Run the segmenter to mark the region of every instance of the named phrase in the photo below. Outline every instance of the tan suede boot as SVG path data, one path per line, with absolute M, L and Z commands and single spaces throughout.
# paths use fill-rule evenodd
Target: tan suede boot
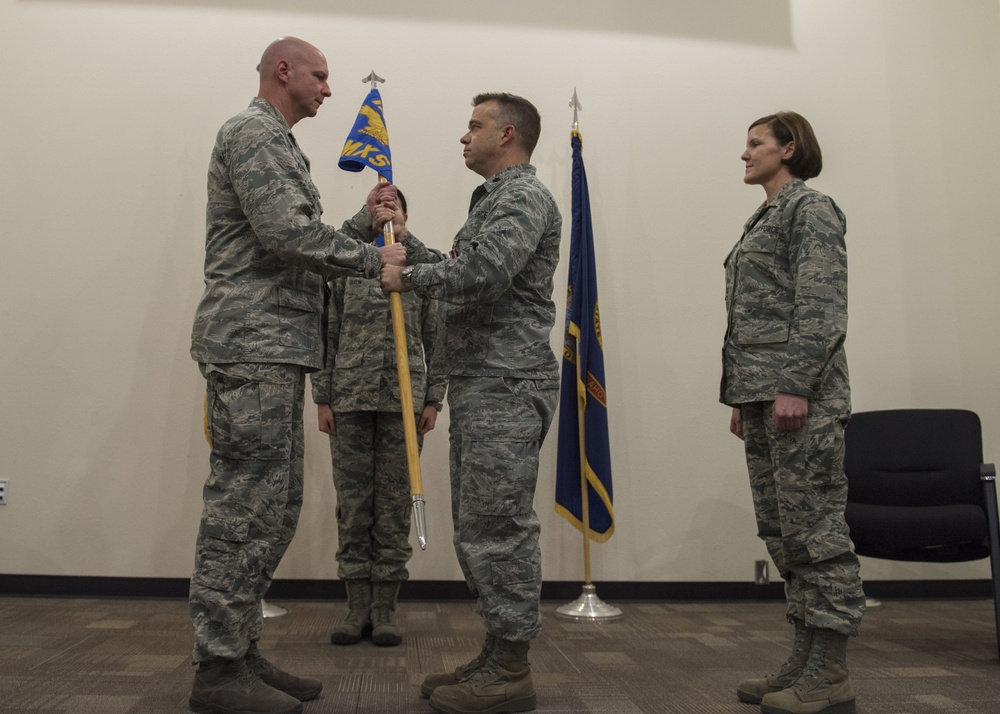
M 357 644 L 365 634 L 371 630 L 371 581 L 366 579 L 344 580 L 346 588 L 348 611 L 344 618 L 333 631 L 330 638 L 332 644 L 342 645 Z
M 814 633 L 810 657 L 798 678 L 788 688 L 764 696 L 761 703 L 761 711 L 765 714 L 856 714 L 855 695 L 846 664 L 846 651 L 848 636 L 828 629 L 816 629 Z
M 372 583 L 372 600 L 371 609 L 372 641 L 376 646 L 397 646 L 402 642 L 401 631 L 395 619 L 395 611 L 398 594 L 401 585 L 400 581 L 377 581 Z
M 245 657 L 245 661 L 252 672 L 256 675 L 267 685 L 292 696 L 300 701 L 306 701 L 314 699 L 319 695 L 323 687 L 322 683 L 318 679 L 303 677 L 298 677 L 279 669 L 259 653 L 257 642 L 252 642 Z
M 786 662 L 782 664 L 776 673 L 766 675 L 762 678 L 748 678 L 741 681 L 737 688 L 738 700 L 758 705 L 766 694 L 779 691 L 791 685 L 801 672 L 809 657 L 813 633 L 812 629 L 805 626 L 804 622 L 796 621 L 794 625 L 795 629 L 792 653 Z
M 446 714 L 503 714 L 533 710 L 536 705 L 536 696 L 527 657 L 529 642 L 517 642 L 496 638 L 493 651 L 483 667 L 471 674 L 465 681 L 452 685 L 436 687 L 428 701 L 432 708 Z
M 215 658 L 201 663 L 196 673 L 189 699 L 189 709 L 199 714 L 300 714 L 303 706 L 297 699 L 266 684 L 251 671 L 245 660 L 229 660 Z
M 439 687 L 453 685 L 466 680 L 470 676 L 481 668 L 492 653 L 496 639 L 491 635 L 487 634 L 479 654 L 471 661 L 458 667 L 453 672 L 438 673 L 427 675 L 424 680 L 421 687 L 421 694 L 426 697 L 430 697 L 434 690 Z

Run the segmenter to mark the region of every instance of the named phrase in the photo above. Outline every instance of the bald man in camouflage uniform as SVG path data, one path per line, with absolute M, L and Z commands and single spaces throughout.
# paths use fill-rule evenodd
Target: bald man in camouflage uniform
M 338 577 L 345 583 L 349 610 L 330 636 L 332 644 L 357 644 L 370 628 L 374 645 L 393 646 L 401 644 L 401 632 L 394 613 L 401 582 L 409 578 L 406 566 L 413 552 L 409 542 L 411 503 L 408 467 L 390 303 L 376 280 L 351 277 L 334 280 L 330 292 L 326 368 L 311 375 L 313 400 L 318 404 L 319 429 L 330 435 L 333 475 L 337 496 L 336 516 L 338 527 Z M 447 379 L 435 357 L 443 339 L 440 302 L 409 293 L 402 296 L 412 394 L 419 451 L 425 433 L 433 429 L 446 392 Z M 400 192 L 398 196 L 405 216 L 405 200 Z
M 766 714 L 853 713 L 855 695 L 846 667 L 846 639 L 857 634 L 865 607 L 857 555 L 853 552 L 845 517 L 847 483 L 844 471 L 844 429 L 850 416 L 850 392 L 845 346 L 847 322 L 847 264 L 844 214 L 832 199 L 806 186 L 803 180 L 819 174 L 822 164 L 818 144 L 807 120 L 790 111 L 758 119 L 748 131 L 745 183 L 764 186 L 767 199 L 747 221 L 742 237 L 726 259 L 726 300 L 730 318 L 724 344 L 721 401 L 733 407 L 729 430 L 743 439 L 759 533 L 786 585 L 787 619 L 795 628 L 792 654 L 776 673 L 738 683 L 738 699 L 760 705 Z
M 192 711 L 206 713 L 288 714 L 301 711 L 301 701 L 317 697 L 323 685 L 316 679 L 295 677 L 276 668 L 260 654 L 261 601 L 295 530 L 302 502 L 304 374 L 323 367 L 323 277 L 348 273 L 376 277 L 385 261 L 405 262 L 405 248 L 380 250 L 369 243 L 377 227 L 392 215 L 374 219 L 381 198 L 394 199 L 394 189 L 373 189 L 367 206 L 338 232 L 322 223 L 319 195 L 309 175 L 309 163 L 289 130 L 301 118 L 315 115 L 329 91 L 326 59 L 315 47 L 295 38 L 281 38 L 266 48 L 259 67 L 260 92 L 247 109 L 225 123 L 219 132 L 209 165 L 205 273 L 205 290 L 195 316 L 191 352 L 207 381 L 207 425 L 211 442 L 210 473 L 204 487 L 204 505 L 190 590 L 190 609 L 195 635 L 193 661 L 198 667 L 189 702 Z
M 452 672 L 427 676 L 421 688 L 435 710 L 446 712 L 516 712 L 534 708 L 536 698 L 527 657 L 529 643 L 540 631 L 539 599 L 541 582 L 538 518 L 533 508 L 540 447 L 550 426 L 558 399 L 558 367 L 549 340 L 555 317 L 553 274 L 559 258 L 561 216 L 554 200 L 529 163 L 541 127 L 537 110 L 527 100 L 507 94 L 477 95 L 468 132 L 462 137 L 466 166 L 487 180 L 473 192 L 468 220 L 456 236 L 450 257 L 431 251 L 411 235 L 405 237 L 409 264 L 404 270 L 387 266 L 382 273 L 383 290 L 412 291 L 445 302 L 446 333 L 443 363 L 449 375 L 452 507 L 456 553 L 486 628 L 484 647 L 476 659 Z

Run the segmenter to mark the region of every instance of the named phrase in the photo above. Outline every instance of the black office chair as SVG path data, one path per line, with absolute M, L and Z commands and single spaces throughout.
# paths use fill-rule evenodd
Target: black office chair
M 928 562 L 963 562 L 990 557 L 998 647 L 1000 656 L 1000 534 L 994 464 L 983 463 L 982 431 L 979 417 L 971 411 L 943 409 L 906 409 L 854 413 L 845 433 L 846 450 L 845 467 L 849 488 L 846 517 L 857 554 L 881 559 Z

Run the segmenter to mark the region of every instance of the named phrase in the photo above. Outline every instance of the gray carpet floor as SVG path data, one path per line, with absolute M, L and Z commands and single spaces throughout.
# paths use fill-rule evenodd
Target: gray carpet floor
M 784 659 L 791 634 L 780 603 L 642 603 L 618 603 L 625 616 L 615 623 L 569 623 L 553 616 L 558 603 L 543 603 L 543 631 L 530 652 L 539 712 L 755 714 L 760 708 L 737 702 L 734 689 L 740 677 L 763 672 Z M 75 599 L 0 597 L 0 712 L 32 714 L 152 714 L 185 711 L 193 671 L 188 662 L 192 636 L 185 602 L 176 600 Z M 1000 713 L 1000 663 L 991 601 L 906 601 L 886 601 L 868 611 L 861 636 L 851 644 L 849 665 L 858 695 L 858 712 L 873 714 L 931 714 Z M 406 637 L 401 647 L 377 648 L 368 641 L 348 647 L 329 645 L 329 630 L 343 609 L 343 602 L 284 601 L 289 614 L 266 620 L 262 651 L 283 668 L 322 679 L 326 688 L 319 699 L 305 704 L 304 714 L 379 713 L 402 714 L 431 712 L 418 687 L 425 673 L 451 669 L 474 656 L 484 635 L 470 602 L 403 602 L 398 606 Z

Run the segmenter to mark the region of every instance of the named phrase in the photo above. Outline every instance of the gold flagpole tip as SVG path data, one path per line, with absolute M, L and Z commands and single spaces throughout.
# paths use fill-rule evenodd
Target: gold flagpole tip
M 380 77 L 372 70 L 370 74 L 366 77 L 362 79 L 362 83 L 372 83 L 373 87 L 380 83 L 384 83 L 386 80 Z

